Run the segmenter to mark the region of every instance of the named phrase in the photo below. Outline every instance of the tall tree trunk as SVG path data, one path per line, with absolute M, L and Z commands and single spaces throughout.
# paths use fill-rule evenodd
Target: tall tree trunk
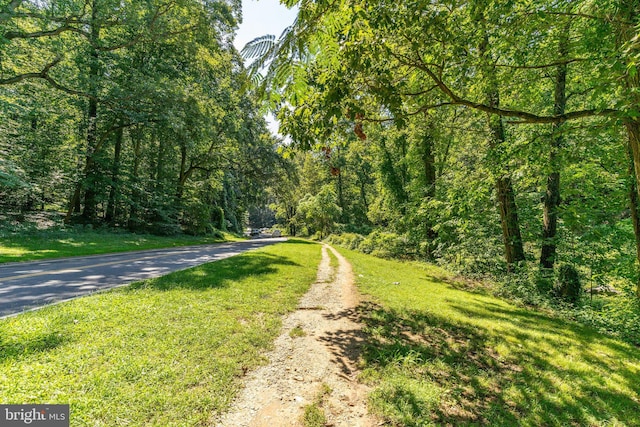
M 95 170 L 95 164 L 94 159 L 97 140 L 97 102 L 94 100 L 89 100 L 88 117 L 89 122 L 87 134 L 87 151 L 85 167 L 85 175 L 83 183 L 84 195 L 84 208 L 82 214 L 83 219 L 89 222 L 94 222 L 97 216 L 96 183 L 97 174 Z
M 65 217 L 64 222 L 68 224 L 71 220 L 72 215 L 76 212 L 80 212 L 81 208 L 80 199 L 81 198 L 82 182 L 76 184 L 73 195 L 70 197 L 67 213 Z
M 618 46 L 620 51 L 626 48 L 625 44 L 632 41 L 636 36 L 636 30 L 637 26 L 640 22 L 640 3 L 636 0 L 620 0 L 618 7 L 619 12 L 617 27 Z M 627 131 L 629 145 L 633 162 L 633 166 L 635 177 L 636 197 L 640 195 L 640 120 L 634 117 L 628 117 L 625 121 L 625 127 Z M 636 73 L 625 72 L 624 76 L 624 80 L 628 94 L 630 94 L 630 108 L 636 109 L 640 102 L 640 95 L 637 94 L 640 89 L 640 76 Z M 634 227 L 636 242 L 636 246 L 640 249 L 640 228 L 635 228 L 636 224 L 634 222 Z M 640 275 L 637 281 L 636 292 L 637 297 L 640 298 Z M 638 48 L 628 53 L 627 57 L 634 58 Z M 637 251 L 637 260 L 636 265 L 640 264 L 640 251 Z M 631 198 L 631 202 L 637 204 L 637 199 Z M 632 62 L 629 66 L 636 67 Z
M 560 165 L 559 152 L 563 143 L 563 137 L 561 131 L 564 122 L 560 122 L 552 124 L 552 134 L 550 142 L 549 161 L 550 172 L 547 178 L 547 186 L 543 206 L 543 229 L 540 266 L 546 269 L 553 269 L 556 258 L 556 243 L 558 212 L 560 201 Z M 557 66 L 554 93 L 554 115 L 564 115 L 567 100 L 566 89 L 567 66 L 566 63 Z M 568 57 L 568 45 L 570 26 L 570 21 L 567 21 L 559 42 L 559 58 L 564 59 Z
M 503 237 L 505 260 L 509 268 L 515 263 L 523 261 L 525 257 L 518 216 L 515 195 L 510 174 L 499 169 L 495 183 Z M 497 116 L 490 117 L 491 148 L 494 149 L 505 142 L 505 136 L 502 118 Z M 499 106 L 498 97 L 498 93 L 494 92 L 491 97 L 496 107 Z
M 495 173 L 497 178 L 495 184 L 497 193 L 498 209 L 500 214 L 503 239 L 505 260 L 509 269 L 516 263 L 524 260 L 525 256 L 520 229 L 514 190 L 509 172 L 498 163 Z M 479 19 L 483 29 L 484 35 L 478 51 L 485 61 L 483 73 L 487 83 L 485 95 L 488 103 L 491 107 L 500 108 L 500 102 L 499 87 L 495 67 L 488 51 L 489 43 L 485 17 L 483 16 Z M 502 117 L 494 115 L 489 117 L 490 149 L 495 150 L 506 141 L 506 137 Z
M 181 141 L 180 146 L 180 151 L 181 155 L 180 166 L 178 181 L 176 191 L 176 204 L 178 207 L 181 203 L 183 197 L 185 184 L 188 178 L 189 173 L 187 169 L 187 149 L 185 141 Z
M 141 147 L 143 131 L 140 129 L 136 129 L 135 132 L 131 133 L 133 144 L 133 157 L 132 178 L 133 182 L 131 196 L 129 206 L 129 213 L 128 228 L 133 231 L 137 229 L 139 225 L 138 210 L 138 205 L 142 197 L 139 187 L 139 171 L 141 152 Z
M 84 183 L 84 209 L 82 213 L 83 219 L 88 222 L 95 222 L 97 215 L 97 200 L 96 181 L 98 177 L 98 173 L 95 169 L 95 159 L 97 148 L 98 86 L 99 75 L 100 71 L 98 51 L 96 47 L 99 41 L 101 28 L 98 19 L 97 1 L 93 0 L 92 5 L 90 41 L 90 57 L 89 72 L 90 92 L 91 96 L 88 103 L 87 114 L 88 125 L 86 138 L 87 144 L 87 148 Z
M 625 123 L 629 139 L 629 147 L 633 165 L 633 169 L 629 171 L 635 185 L 635 191 L 633 191 L 630 198 L 632 217 L 634 224 L 634 229 L 636 241 L 637 255 L 636 253 L 637 263 L 640 263 L 640 227 L 638 227 L 637 209 L 638 203 L 638 198 L 640 194 L 640 121 L 631 119 L 627 119 Z M 637 279 L 636 292 L 637 297 L 640 298 L 640 275 Z M 635 219 L 633 216 L 635 212 Z
M 639 200 L 639 197 L 636 171 L 635 171 L 633 159 L 633 153 L 630 144 L 627 146 L 629 158 L 629 165 L 628 169 L 629 181 L 628 189 L 629 195 L 629 202 L 630 213 L 635 235 L 640 236 Z M 636 256 L 640 261 L 640 239 L 636 239 Z M 639 276 L 636 280 L 640 280 Z
M 434 152 L 434 139 L 431 130 L 431 125 L 430 123 L 425 134 L 422 138 L 422 145 L 421 150 L 424 178 L 424 198 L 430 201 L 436 196 L 436 164 Z M 434 224 L 431 218 L 425 218 L 425 232 L 428 240 L 427 245 L 426 254 L 429 259 L 433 259 L 433 251 L 434 247 L 433 242 L 437 235 L 433 228 Z
M 341 214 L 341 218 L 342 222 L 347 222 L 346 217 L 347 210 L 345 205 L 344 194 L 343 183 L 342 168 L 338 168 L 336 184 L 337 186 L 337 192 L 338 202 L 340 207 L 342 211 Z
M 384 180 L 384 184 L 394 198 L 394 202 L 399 206 L 402 215 L 406 214 L 406 204 L 408 201 L 408 196 L 404 186 L 405 180 L 402 171 L 399 172 L 394 164 L 394 160 L 389 151 L 384 138 L 381 138 L 380 143 L 380 147 L 383 151 L 382 170 L 382 176 Z M 402 170 L 402 167 L 397 168 Z
M 119 215 L 118 205 L 119 200 L 120 185 L 119 181 L 121 156 L 124 128 L 119 128 L 116 133 L 114 152 L 114 157 L 112 167 L 112 173 L 110 190 L 108 200 L 106 217 L 106 221 L 111 224 L 115 222 Z
M 364 207 L 366 213 L 369 210 L 369 206 L 366 194 L 366 182 L 363 178 L 358 178 L 359 185 L 359 189 L 361 201 Z

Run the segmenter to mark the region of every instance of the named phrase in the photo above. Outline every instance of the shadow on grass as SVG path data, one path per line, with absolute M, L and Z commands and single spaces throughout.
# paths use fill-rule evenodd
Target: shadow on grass
M 617 420 L 625 425 L 640 425 L 640 384 L 637 370 L 619 360 L 637 360 L 640 356 L 633 348 L 603 336 L 589 329 L 516 308 L 511 309 L 479 302 L 453 308 L 466 316 L 487 318 L 500 323 L 495 330 L 469 323 L 456 322 L 429 312 L 409 310 L 396 311 L 369 303 L 358 307 L 368 335 L 361 354 L 366 365 L 382 373 L 382 379 L 396 378 L 378 391 L 386 416 L 399 425 L 423 425 L 427 419 L 438 425 L 517 425 L 523 423 L 537 425 L 591 425 L 595 419 L 603 423 Z M 440 391 L 435 403 L 424 402 L 411 386 L 411 382 L 425 383 Z M 610 375 L 617 375 L 633 393 L 625 393 L 607 386 L 605 382 Z M 561 362 L 565 349 L 568 356 L 587 362 L 589 370 Z M 612 356 L 604 359 L 589 343 L 596 343 Z M 501 356 L 495 349 L 498 344 L 509 349 L 509 358 Z M 535 331 L 544 333 L 545 344 L 532 341 Z
M 44 352 L 53 350 L 58 347 L 66 343 L 67 339 L 62 334 L 55 332 L 50 332 L 26 339 L 7 339 L 7 337 L 0 335 L 0 362 L 11 359 L 20 359 Z
M 300 265 L 285 257 L 264 253 L 250 253 L 232 257 L 174 273 L 169 275 L 132 284 L 126 290 L 133 291 L 140 289 L 152 289 L 166 291 L 176 289 L 204 290 L 228 286 L 228 284 L 250 276 L 256 277 L 278 271 L 277 266 L 282 265 Z

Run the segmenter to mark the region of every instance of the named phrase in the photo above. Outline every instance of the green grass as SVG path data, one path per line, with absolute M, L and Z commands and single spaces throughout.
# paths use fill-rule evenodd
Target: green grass
M 70 256 L 99 254 L 180 246 L 241 240 L 241 239 L 229 233 L 225 233 L 223 238 L 205 237 L 196 237 L 183 235 L 168 237 L 127 233 L 115 233 L 91 231 L 83 231 L 45 230 L 14 233 L 5 233 L 0 236 L 0 263 L 37 260 Z
M 338 269 L 339 265 L 339 261 L 338 259 L 331 250 L 328 249 L 327 251 L 330 259 L 330 264 L 331 268 L 335 271 Z
M 333 282 L 338 274 L 339 262 L 338 258 L 334 254 L 330 249 L 327 249 L 328 256 L 329 256 L 331 272 L 330 277 L 326 280 L 329 282 Z
M 330 387 L 324 382 L 320 391 L 317 395 L 313 403 L 305 406 L 302 418 L 302 423 L 304 427 L 323 427 L 327 425 L 327 419 L 324 411 L 323 406 L 327 397 L 332 391 Z
M 362 305 L 360 313 L 369 339 L 362 354 L 363 380 L 374 386 L 370 399 L 373 410 L 397 426 L 454 425 L 516 425 L 533 426 L 608 425 L 640 425 L 640 349 L 617 339 L 600 334 L 592 329 L 522 308 L 455 282 L 450 274 L 438 268 L 424 264 L 384 260 L 363 254 L 340 249 L 352 262 L 360 289 L 370 301 Z
M 303 328 L 299 325 L 296 325 L 295 327 L 290 330 L 289 335 L 292 338 L 296 338 L 303 337 L 307 335 Z
M 71 426 L 202 426 L 211 424 L 214 415 L 224 411 L 238 390 L 245 372 L 265 362 L 263 354 L 272 344 L 280 329 L 282 315 L 294 309 L 300 297 L 314 280 L 320 257 L 320 245 L 295 240 L 100 294 L 79 299 L 0 321 L 0 403 L 69 403 L 71 407 Z

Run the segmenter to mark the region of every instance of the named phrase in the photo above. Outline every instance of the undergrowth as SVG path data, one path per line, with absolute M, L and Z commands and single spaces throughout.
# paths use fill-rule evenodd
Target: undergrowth
M 610 282 L 614 282 L 620 293 L 612 296 L 599 295 L 591 297 L 587 286 L 583 286 L 582 294 L 577 302 L 570 304 L 557 297 L 554 288 L 558 282 L 558 275 L 557 271 L 544 278 L 537 265 L 524 263 L 511 272 L 497 267 L 485 260 L 476 260 L 466 264 L 459 260 L 453 265 L 444 264 L 444 268 L 465 266 L 453 270 L 470 278 L 477 289 L 479 282 L 488 292 L 525 306 L 536 307 L 546 312 L 551 312 L 556 316 L 589 325 L 604 333 L 620 337 L 633 344 L 640 345 L 640 302 L 635 296 L 630 282 L 626 280 L 610 278 Z M 328 242 L 345 248 L 387 259 L 414 260 L 424 261 L 425 257 L 405 236 L 375 231 L 367 236 L 351 233 L 329 236 Z M 582 271 L 582 277 L 587 275 Z
M 339 249 L 353 265 L 360 291 L 365 295 L 365 302 L 359 308 L 360 320 L 365 324 L 366 340 L 361 356 L 363 370 L 360 379 L 373 387 L 369 406 L 390 425 L 408 427 L 447 425 L 521 425 L 525 426 L 614 425 L 640 425 L 640 385 L 637 380 L 640 369 L 640 350 L 614 337 L 604 335 L 590 327 L 514 304 L 491 295 L 485 288 L 474 288 L 441 268 L 424 263 L 379 259 L 360 253 Z

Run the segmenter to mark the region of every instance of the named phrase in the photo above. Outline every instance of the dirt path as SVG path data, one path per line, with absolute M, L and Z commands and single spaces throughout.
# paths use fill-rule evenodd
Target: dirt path
M 356 381 L 358 349 L 362 342 L 361 326 L 354 321 L 358 295 L 354 283 L 351 264 L 331 247 L 323 246 L 321 263 L 318 270 L 317 280 L 302 298 L 297 310 L 284 319 L 282 333 L 275 342 L 275 349 L 267 355 L 271 363 L 249 374 L 245 388 L 228 413 L 218 420 L 216 425 L 221 427 L 258 426 L 278 427 L 285 426 L 301 426 L 305 407 L 315 403 L 323 411 L 329 426 L 361 427 L 378 426 L 377 422 L 367 414 L 366 399 L 368 389 Z M 339 259 L 339 267 L 335 273 L 330 266 L 329 249 Z

